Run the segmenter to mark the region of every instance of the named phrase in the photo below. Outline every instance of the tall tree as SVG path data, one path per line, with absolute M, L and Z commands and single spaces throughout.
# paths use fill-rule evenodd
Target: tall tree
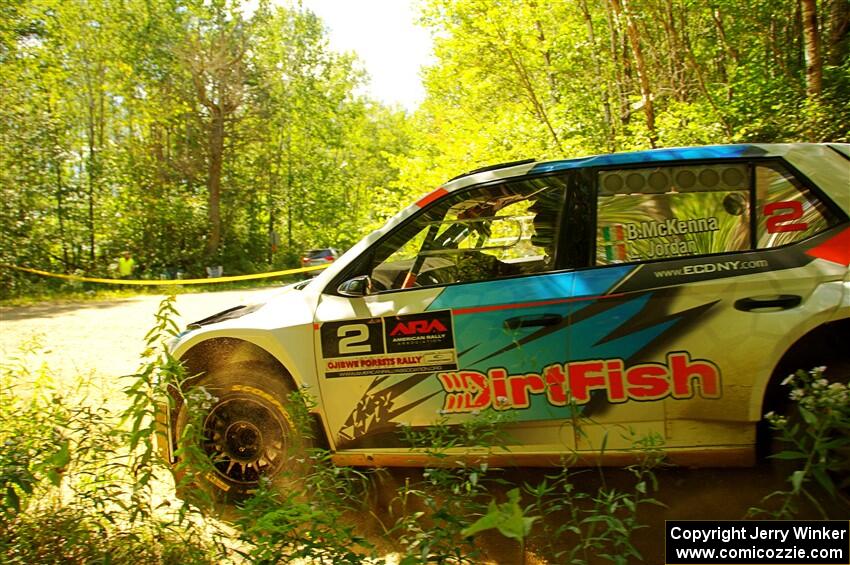
M 823 88 L 823 68 L 821 50 L 820 34 L 818 29 L 817 0 L 800 0 L 802 11 L 802 24 L 805 49 L 806 71 L 806 89 L 808 97 L 815 100 L 821 96 Z
M 183 58 L 190 71 L 197 99 L 207 114 L 201 117 L 207 132 L 207 166 L 208 214 L 209 231 L 205 247 L 205 254 L 212 257 L 220 248 L 222 232 L 221 207 L 222 175 L 226 143 L 231 128 L 246 95 L 246 82 L 245 55 L 250 39 L 240 11 L 236 9 L 228 10 L 224 2 L 213 2 L 208 13 L 199 13 L 198 23 L 194 27 L 183 51 Z
M 829 4 L 829 47 L 828 51 L 829 55 L 829 64 L 833 66 L 838 67 L 847 62 L 848 54 L 850 51 L 850 1 L 846 0 L 832 0 Z

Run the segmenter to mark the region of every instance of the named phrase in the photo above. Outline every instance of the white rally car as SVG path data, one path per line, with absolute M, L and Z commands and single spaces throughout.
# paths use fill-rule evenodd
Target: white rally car
M 272 476 L 286 467 L 288 447 L 300 443 L 288 401 L 290 391 L 305 389 L 315 403 L 311 409 L 319 442 L 327 445 L 338 465 L 425 465 L 428 456 L 407 444 L 400 427 L 422 428 L 440 421 L 451 426 L 487 413 L 511 413 L 505 426 L 510 445 L 487 456 L 498 465 L 549 465 L 568 455 L 587 462 L 618 465 L 630 459 L 635 436 L 661 437 L 670 460 L 687 464 L 739 465 L 752 463 L 761 415 L 782 399 L 779 382 L 790 370 L 847 361 L 850 333 L 850 144 L 775 144 L 665 149 L 545 162 L 517 162 L 460 175 L 396 215 L 310 281 L 288 287 L 266 304 L 234 308 L 191 325 L 172 348 L 191 376 L 185 387 L 203 386 L 216 398 L 208 413 L 197 415 L 204 426 L 200 444 L 216 469 L 205 477 L 213 489 L 236 494 L 252 490 L 261 476 Z M 178 396 L 160 409 L 164 455 L 176 465 L 176 441 L 192 416 Z M 458 456 L 483 456 L 480 451 L 458 448 Z

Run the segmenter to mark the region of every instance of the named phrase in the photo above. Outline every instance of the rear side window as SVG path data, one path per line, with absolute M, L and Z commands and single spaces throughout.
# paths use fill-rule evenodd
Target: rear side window
M 748 164 L 723 164 L 719 165 L 674 166 L 621 170 L 601 171 L 598 178 L 596 263 L 600 265 L 747 250 L 751 248 L 751 225 L 750 221 L 751 177 Z
M 779 163 L 772 164 L 756 166 L 757 231 L 759 248 L 772 248 L 799 241 L 822 231 L 835 224 L 837 219 L 812 192 Z

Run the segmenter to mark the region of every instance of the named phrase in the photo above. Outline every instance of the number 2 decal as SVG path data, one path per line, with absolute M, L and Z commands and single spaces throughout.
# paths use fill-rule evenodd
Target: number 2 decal
M 766 218 L 766 227 L 767 233 L 774 233 L 804 231 L 808 229 L 808 223 L 795 221 L 803 218 L 803 208 L 802 203 L 795 201 L 785 201 L 769 203 L 764 206 L 763 212 Z
M 340 354 L 348 354 L 367 353 L 371 352 L 371 346 L 369 343 L 369 327 L 365 324 L 351 324 L 342 326 L 337 329 L 337 337 L 340 338 L 338 348 Z

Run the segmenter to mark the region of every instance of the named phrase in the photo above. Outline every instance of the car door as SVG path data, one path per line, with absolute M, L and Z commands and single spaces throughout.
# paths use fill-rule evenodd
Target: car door
M 428 426 L 440 421 L 452 426 L 475 417 L 502 417 L 512 451 L 518 455 L 571 451 L 575 445 L 572 415 L 562 373 L 550 369 L 568 357 L 570 300 L 574 279 L 572 272 L 558 269 L 563 204 L 568 190 L 562 175 L 498 182 L 454 192 L 435 202 L 382 238 L 343 276 L 370 286 L 363 296 L 345 296 L 333 282 L 322 295 L 315 315 L 315 336 L 321 393 L 336 450 L 396 450 L 406 446 L 400 430 Z
M 580 273 L 577 286 L 607 275 L 610 269 L 629 269 L 602 294 L 571 315 L 570 350 L 573 359 L 598 359 L 589 386 L 597 388 L 583 409 L 587 424 L 577 443 L 578 450 L 596 450 L 605 436 L 610 448 L 625 448 L 636 439 L 653 435 L 669 448 L 724 447 L 752 444 L 763 388 L 778 359 L 794 339 L 828 318 L 838 302 L 829 298 L 828 284 L 840 280 L 842 268 L 816 262 L 809 253 L 836 223 L 836 217 L 790 169 L 777 159 L 673 164 L 598 170 L 595 175 L 596 225 L 595 267 Z

